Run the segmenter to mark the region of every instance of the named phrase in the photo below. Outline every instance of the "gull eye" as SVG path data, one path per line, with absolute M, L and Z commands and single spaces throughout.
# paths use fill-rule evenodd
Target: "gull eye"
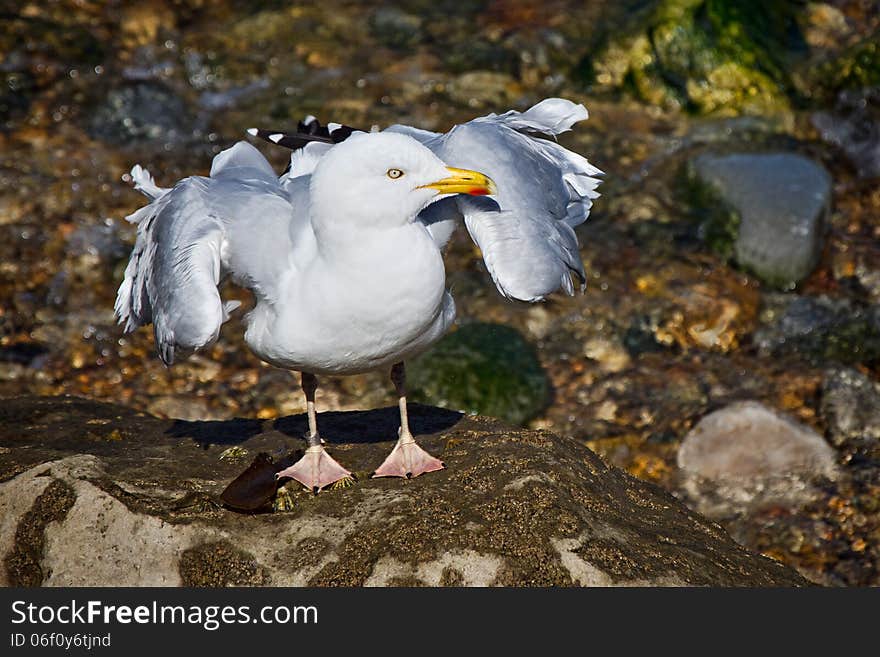
M 402 170 L 394 168 L 390 168 L 386 173 L 387 176 L 392 179 L 396 179 L 400 178 L 405 174 Z

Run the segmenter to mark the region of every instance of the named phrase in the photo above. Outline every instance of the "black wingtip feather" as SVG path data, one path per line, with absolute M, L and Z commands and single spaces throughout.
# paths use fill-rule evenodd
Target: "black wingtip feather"
M 331 144 L 341 143 L 358 129 L 345 125 L 341 125 L 332 131 L 310 116 L 310 121 L 299 121 L 297 131 L 293 133 L 277 130 L 249 129 L 248 133 L 271 143 L 294 150 L 302 148 L 309 143 L 316 142 Z

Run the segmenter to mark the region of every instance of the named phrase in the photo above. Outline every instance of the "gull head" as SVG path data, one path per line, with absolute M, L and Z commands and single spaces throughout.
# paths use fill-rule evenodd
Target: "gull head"
M 421 210 L 436 200 L 452 194 L 490 195 L 496 192 L 495 183 L 483 173 L 448 166 L 422 144 L 407 135 L 391 133 L 357 133 L 333 147 L 320 161 L 313 172 L 310 186 L 313 220 L 322 223 L 330 221 L 336 226 L 390 228 L 412 222 Z

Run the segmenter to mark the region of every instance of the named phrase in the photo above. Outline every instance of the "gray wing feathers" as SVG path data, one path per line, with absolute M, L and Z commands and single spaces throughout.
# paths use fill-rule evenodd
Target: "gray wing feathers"
M 493 209 L 485 198 L 459 197 L 457 203 L 470 234 L 481 250 L 488 269 L 499 291 L 506 297 L 527 301 L 536 301 L 562 287 L 569 295 L 574 293 L 572 274 L 584 285 L 585 275 L 574 228 L 586 220 L 599 182 L 594 176 L 602 173 L 584 158 L 547 139 L 537 138 L 532 134 L 554 135 L 569 129 L 574 122 L 586 118 L 586 109 L 563 99 L 548 99 L 524 113 L 513 111 L 479 118 L 425 142 L 445 162 L 482 171 L 494 179 L 498 187 L 497 199 L 500 209 Z
M 442 136 L 442 133 L 438 133 L 400 124 L 393 124 L 383 131 L 404 134 L 409 136 L 424 144 L 433 139 Z
M 224 314 L 217 286 L 220 280 L 220 251 L 223 239 L 223 223 L 207 211 L 203 198 L 209 183 L 208 179 L 192 177 L 184 180 L 148 207 L 153 212 L 139 218 L 136 243 L 117 296 L 116 311 L 127 332 L 152 321 L 159 355 L 166 364 L 173 364 L 176 349 L 195 350 L 216 341 Z
M 137 237 L 115 304 L 116 315 L 128 332 L 152 321 L 160 358 L 167 364 L 173 363 L 177 351 L 190 352 L 204 347 L 216 341 L 221 326 L 238 303 L 222 303 L 217 287 L 227 273 L 259 294 L 269 293 L 277 273 L 271 268 L 284 266 L 286 259 L 282 256 L 289 248 L 290 205 L 270 166 L 252 146 L 242 142 L 215 157 L 210 177 L 190 177 L 158 196 L 153 202 L 129 216 L 128 220 L 138 225 Z

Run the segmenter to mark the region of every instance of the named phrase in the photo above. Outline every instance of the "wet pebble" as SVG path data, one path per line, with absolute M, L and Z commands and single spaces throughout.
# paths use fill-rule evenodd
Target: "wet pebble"
M 869 178 L 880 176 L 880 89 L 874 89 L 845 91 L 840 93 L 833 111 L 816 112 L 810 119 L 824 140 L 842 150 L 861 178 Z
M 116 222 L 109 221 L 101 224 L 83 226 L 73 230 L 68 239 L 69 254 L 75 256 L 87 255 L 111 262 L 128 255 L 130 248 L 122 239 L 119 233 L 119 227 Z
M 450 98 L 454 101 L 472 107 L 499 107 L 509 102 L 516 95 L 518 87 L 514 79 L 509 74 L 486 71 L 471 71 L 456 77 L 449 85 L 448 90 Z
M 153 82 L 137 82 L 112 89 L 91 115 L 87 129 L 95 137 L 113 143 L 141 142 L 154 145 L 158 143 L 184 141 L 192 134 L 195 128 L 195 122 L 184 100 L 165 85 Z
M 371 33 L 382 44 L 392 48 L 398 49 L 413 48 L 423 37 L 421 30 L 422 20 L 417 16 L 406 12 L 396 7 L 386 6 L 377 9 L 372 13 L 369 19 Z
M 764 325 L 755 332 L 754 341 L 763 355 L 795 355 L 815 363 L 834 361 L 848 364 L 872 361 L 880 357 L 880 307 L 873 305 L 858 305 L 846 299 L 834 299 L 824 296 L 767 295 L 764 300 L 765 307 L 761 314 Z
M 825 372 L 822 384 L 822 414 L 828 424 L 828 433 L 831 441 L 835 446 L 856 445 L 880 440 L 880 385 L 854 368 L 832 368 Z

